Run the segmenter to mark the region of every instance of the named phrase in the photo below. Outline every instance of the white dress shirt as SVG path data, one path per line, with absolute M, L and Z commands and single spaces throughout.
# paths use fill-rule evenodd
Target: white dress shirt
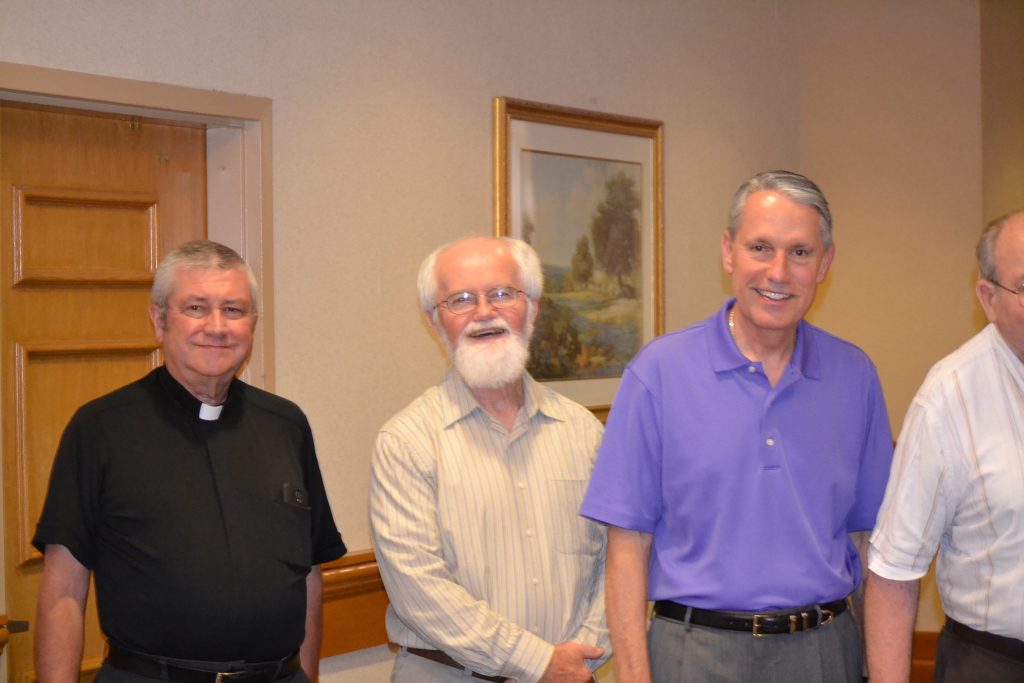
M 472 670 L 531 683 L 541 678 L 556 644 L 569 640 L 610 649 L 604 613 L 605 528 L 578 515 L 602 431 L 599 421 L 584 408 L 524 376 L 524 404 L 511 431 L 506 429 L 481 408 L 455 370 L 450 369 L 442 384 L 431 388 L 386 423 L 377 436 L 370 485 L 370 514 L 377 559 L 391 603 L 387 613 L 388 638 L 399 645 L 442 650 Z
M 892 473 L 869 550 L 869 566 L 877 575 L 894 580 L 913 580 L 922 577 L 938 547 L 937 580 L 945 612 L 953 619 L 979 630 L 1024 640 L 1024 364 L 1010 349 L 993 324 L 934 366 L 912 402 L 897 444 Z

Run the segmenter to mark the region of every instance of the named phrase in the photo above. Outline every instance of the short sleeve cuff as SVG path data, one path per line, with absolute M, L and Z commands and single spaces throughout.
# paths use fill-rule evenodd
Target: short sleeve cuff
M 870 570 L 877 575 L 883 578 L 896 581 L 913 581 L 921 578 L 927 571 L 927 566 L 923 571 L 894 564 L 883 558 L 880 552 L 876 550 L 874 546 L 869 546 L 868 553 L 868 565 Z
M 610 509 L 589 499 L 591 494 L 588 489 L 588 494 L 580 508 L 579 515 L 604 526 L 609 526 L 653 535 L 658 520 L 636 516 L 635 509 L 625 510 Z
M 347 549 L 340 536 L 336 534 L 335 537 L 330 544 L 323 548 L 318 549 L 314 554 L 313 559 L 313 564 L 316 565 L 322 564 L 342 557 L 347 553 Z
M 60 529 L 43 526 L 39 526 L 32 541 L 33 546 L 41 553 L 45 555 L 46 545 L 60 545 L 65 547 L 79 563 L 91 571 L 94 567 L 93 559 L 91 553 L 87 552 L 84 545 L 78 541 L 72 533 Z
M 535 683 L 541 679 L 553 655 L 554 646 L 530 632 L 524 630 L 509 659 L 510 677 L 515 678 L 520 683 Z

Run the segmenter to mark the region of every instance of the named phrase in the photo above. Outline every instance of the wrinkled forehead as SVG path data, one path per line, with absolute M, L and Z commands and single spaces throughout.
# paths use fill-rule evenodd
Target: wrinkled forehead
M 816 246 L 822 244 L 819 222 L 820 215 L 815 207 L 799 203 L 778 192 L 769 190 L 761 190 L 750 195 L 745 204 L 736 230 L 735 241 L 742 243 L 752 241 L 766 241 L 783 247 L 794 246 Z
M 198 298 L 206 300 L 231 301 L 252 304 L 252 294 L 247 275 L 243 271 L 236 269 L 198 268 L 189 268 L 176 271 L 174 275 L 174 287 L 170 296 L 180 299 L 189 299 Z
M 436 267 L 438 293 L 443 296 L 458 291 L 485 291 L 496 286 L 509 285 L 521 287 L 521 281 L 518 266 L 510 250 L 500 243 L 455 245 L 438 256 Z

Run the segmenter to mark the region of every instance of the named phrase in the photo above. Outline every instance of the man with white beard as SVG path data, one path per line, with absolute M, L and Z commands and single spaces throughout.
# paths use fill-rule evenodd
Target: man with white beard
M 606 536 L 602 526 L 577 516 L 601 434 L 601 425 L 588 410 L 532 380 L 525 368 L 543 282 L 539 259 L 532 248 L 520 240 L 475 237 L 442 246 L 427 257 L 420 268 L 418 287 L 422 310 L 445 345 L 454 364 L 441 383 L 428 390 L 381 427 L 375 446 L 370 487 L 370 515 L 377 560 L 390 601 L 386 623 L 390 640 L 400 646 L 392 678 L 395 683 L 433 681 L 459 683 L 469 679 L 525 683 L 586 682 L 609 654 L 603 591 Z

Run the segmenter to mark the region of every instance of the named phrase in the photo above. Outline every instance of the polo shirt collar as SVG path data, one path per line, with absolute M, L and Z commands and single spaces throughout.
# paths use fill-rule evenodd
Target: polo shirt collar
M 448 427 L 466 417 L 475 411 L 485 412 L 453 365 L 448 370 L 440 388 L 447 399 L 443 404 L 442 411 L 444 426 Z M 528 421 L 539 414 L 554 420 L 562 421 L 566 419 L 562 406 L 525 371 L 523 375 L 524 403 L 522 413 Z
M 730 297 L 711 319 L 708 330 L 709 354 L 712 369 L 717 373 L 727 372 L 747 366 L 751 363 L 739 350 L 728 329 L 728 314 L 735 301 L 735 297 Z M 822 369 L 820 353 L 810 333 L 813 326 L 801 319 L 797 329 L 796 343 L 787 372 L 794 370 L 804 377 L 815 379 L 820 379 Z

